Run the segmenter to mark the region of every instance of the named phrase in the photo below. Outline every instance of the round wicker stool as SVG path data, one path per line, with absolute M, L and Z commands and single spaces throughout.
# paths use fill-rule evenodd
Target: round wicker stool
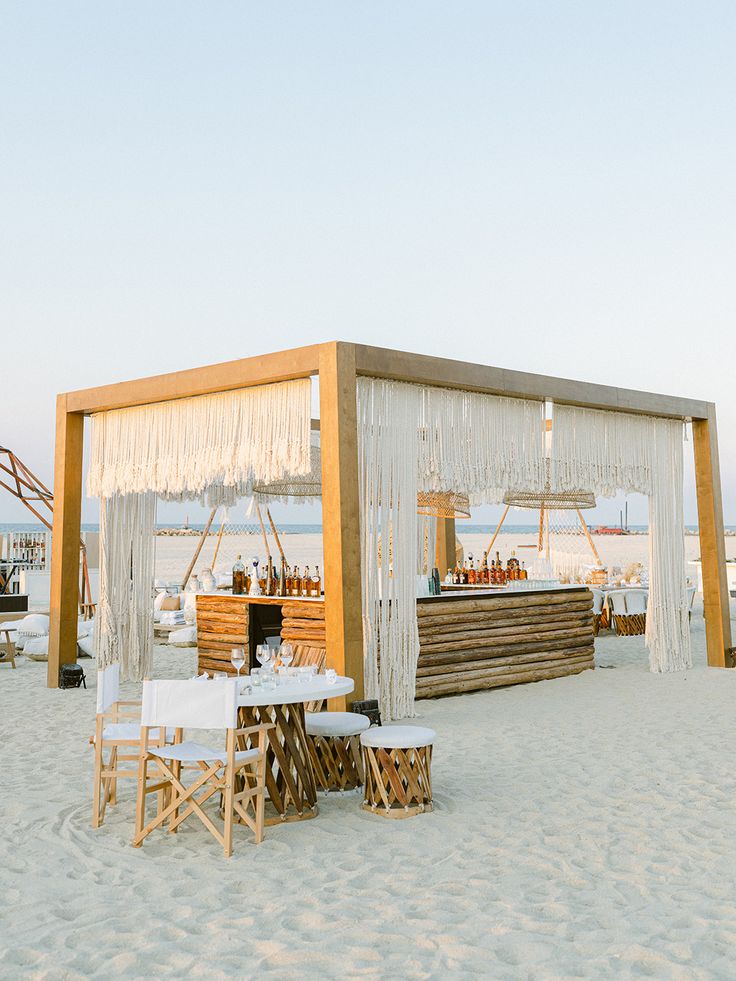
M 362 785 L 364 781 L 359 739 L 361 733 L 370 727 L 370 719 L 362 714 L 346 712 L 320 712 L 305 714 L 308 746 L 317 788 L 326 791 L 344 791 L 354 789 Z
M 363 808 L 387 818 L 406 818 L 432 809 L 431 772 L 432 745 L 437 735 L 431 729 L 411 726 L 387 726 L 372 728 L 361 734 L 361 741 L 365 774 L 365 796 Z

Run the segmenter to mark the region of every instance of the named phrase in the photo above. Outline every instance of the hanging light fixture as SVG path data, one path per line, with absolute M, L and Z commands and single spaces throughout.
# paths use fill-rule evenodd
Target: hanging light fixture
M 585 491 L 555 492 L 547 484 L 541 492 L 528 492 L 524 491 L 510 492 L 504 495 L 503 503 L 510 506 L 534 510 L 582 510 L 594 508 L 596 503 L 593 493 Z
M 469 496 L 452 491 L 420 491 L 417 495 L 417 514 L 443 518 L 471 518 Z

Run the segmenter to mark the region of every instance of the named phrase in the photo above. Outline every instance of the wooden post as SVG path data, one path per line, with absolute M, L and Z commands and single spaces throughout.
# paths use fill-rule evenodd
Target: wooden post
M 79 586 L 84 416 L 80 413 L 67 412 L 67 396 L 61 395 L 57 397 L 55 462 L 54 469 L 54 498 L 47 687 L 58 687 L 60 665 L 76 663 Z
M 212 511 L 201 535 L 193 557 L 187 569 L 181 585 L 181 592 L 185 590 L 195 565 L 208 535 L 218 507 L 214 507 Z
M 436 559 L 435 564 L 439 571 L 441 579 L 443 582 L 448 570 L 454 569 L 456 562 L 456 541 L 455 518 L 449 518 L 437 517 L 436 540 Z
M 351 700 L 361 700 L 364 696 L 361 575 L 360 568 L 361 542 L 360 530 L 355 353 L 353 344 L 335 342 L 321 345 L 319 369 L 321 449 L 326 641 L 327 665 L 354 679 L 355 687 Z M 344 707 L 345 699 L 330 700 L 330 707 Z
M 576 512 L 582 528 L 592 552 L 599 567 L 602 565 L 599 554 L 593 541 L 587 525 L 581 512 L 581 510 L 576 508 Z
M 510 509 L 510 505 L 507 505 L 499 522 L 497 525 L 491 540 L 487 548 L 484 552 L 483 562 L 487 564 L 487 559 L 495 543 L 497 537 L 500 532 Z
M 702 571 L 704 608 L 708 665 L 716 667 L 734 667 L 732 645 L 723 517 L 715 406 L 711 403 L 708 407 L 708 419 L 692 419 L 698 516 Z

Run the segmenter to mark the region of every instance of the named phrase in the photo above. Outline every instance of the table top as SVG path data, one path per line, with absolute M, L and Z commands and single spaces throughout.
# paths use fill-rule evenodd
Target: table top
M 250 694 L 241 693 L 238 698 L 238 705 L 254 707 L 273 705 L 292 704 L 338 697 L 351 693 L 354 689 L 354 682 L 352 678 L 338 676 L 334 684 L 328 684 L 324 675 L 318 675 L 305 684 L 294 679 L 279 679 L 279 684 L 273 689 L 254 688 Z M 248 676 L 241 676 L 241 690 L 248 684 Z

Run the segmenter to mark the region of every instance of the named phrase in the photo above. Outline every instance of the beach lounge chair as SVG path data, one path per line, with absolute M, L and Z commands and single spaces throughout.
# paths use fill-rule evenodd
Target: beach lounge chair
M 591 587 L 590 590 L 593 595 L 593 603 L 592 612 L 594 617 L 593 626 L 594 635 L 597 636 L 600 630 L 604 599 L 605 599 L 605 595 L 603 591 L 597 588 Z
M 143 685 L 141 732 L 134 846 L 139 847 L 148 834 L 168 821 L 168 832 L 174 832 L 182 822 L 195 814 L 222 847 L 226 857 L 231 857 L 233 821 L 239 819 L 254 832 L 256 844 L 262 842 L 264 822 L 267 731 L 274 727 L 273 722 L 237 729 L 239 683 L 236 679 L 197 680 L 186 681 L 146 681 Z M 226 730 L 226 747 L 214 749 L 193 741 L 178 742 L 183 727 Z M 177 732 L 177 742 L 173 745 L 150 745 L 150 733 L 161 726 L 174 726 Z M 202 806 L 217 793 L 222 795 L 224 826 L 222 832 Z M 146 795 L 163 791 L 164 802 L 153 820 L 145 824 Z M 237 744 L 245 737 L 258 733 L 258 748 L 238 751 Z M 200 770 L 199 775 L 186 787 L 182 781 L 182 767 L 188 765 Z M 154 767 L 153 782 L 149 783 L 149 767 Z M 236 793 L 236 778 L 241 778 L 241 788 Z
M 140 735 L 140 701 L 121 701 L 119 697 L 119 664 L 114 664 L 97 672 L 97 710 L 95 734 L 89 739 L 95 750 L 92 827 L 97 829 L 103 822 L 107 804 L 113 806 L 117 801 L 117 778 L 137 778 L 138 768 L 118 769 L 119 764 L 138 760 Z M 175 734 L 172 728 L 163 737 L 173 740 Z

